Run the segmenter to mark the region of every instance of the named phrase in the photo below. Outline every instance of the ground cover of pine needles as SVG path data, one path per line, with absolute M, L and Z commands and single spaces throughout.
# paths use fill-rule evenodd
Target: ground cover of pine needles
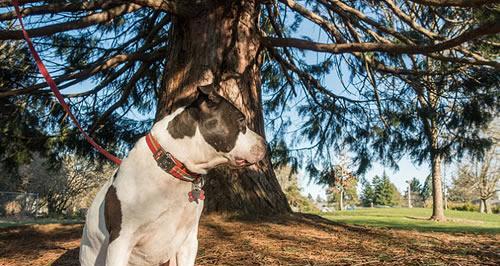
M 462 232 L 458 229 L 449 231 L 443 230 L 435 232 L 428 230 L 418 231 L 408 226 L 403 229 L 389 229 L 378 226 L 363 226 L 330 220 L 356 214 L 343 215 L 337 213 L 326 218 L 310 214 L 298 214 L 262 219 L 239 219 L 217 215 L 203 215 L 199 232 L 200 246 L 196 265 L 500 265 L 500 234 L 490 231 L 478 233 Z M 0 265 L 8 266 L 13 265 L 78 265 L 78 247 L 82 228 L 82 224 L 47 224 L 35 225 L 12 226 L 0 229 Z M 373 216 L 391 219 L 390 212 L 384 216 L 375 216 L 376 212 Z M 424 223 L 428 221 L 416 219 Z

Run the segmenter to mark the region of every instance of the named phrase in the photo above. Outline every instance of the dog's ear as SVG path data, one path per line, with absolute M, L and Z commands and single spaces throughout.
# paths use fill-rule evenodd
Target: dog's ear
M 215 89 L 215 88 L 214 84 L 207 84 L 209 85 L 199 86 L 197 88 L 199 93 L 209 96 L 214 93 Z
M 204 95 L 205 96 L 208 98 L 208 105 L 217 104 L 221 101 L 221 97 L 217 94 L 214 84 L 210 84 L 210 85 L 203 86 L 199 86 L 197 89 L 200 96 Z

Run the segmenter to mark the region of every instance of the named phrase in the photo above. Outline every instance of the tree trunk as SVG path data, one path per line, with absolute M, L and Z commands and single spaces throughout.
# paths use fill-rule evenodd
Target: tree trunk
M 433 188 L 432 192 L 433 200 L 433 213 L 431 217 L 432 220 L 441 221 L 445 221 L 446 219 L 444 214 L 443 195 L 442 185 L 441 172 L 441 157 L 434 152 L 431 152 L 432 176 L 432 182 Z
M 173 17 L 172 21 L 170 50 L 168 54 L 165 75 L 163 81 L 163 90 L 159 92 L 157 120 L 193 100 L 196 94 L 196 88 L 203 70 L 210 69 L 215 75 L 216 80 L 220 86 L 219 93 L 235 104 L 246 116 L 251 129 L 265 137 L 260 85 L 260 67 L 262 58 L 260 54 L 260 43 L 258 35 L 259 15 L 259 1 L 222 1 L 196 18 Z M 266 157 L 263 161 L 254 166 L 239 170 L 234 170 L 227 167 L 220 167 L 210 172 L 207 177 L 206 189 L 205 211 L 209 211 L 264 215 L 289 212 L 290 208 L 272 169 L 269 157 Z
M 344 196 L 344 190 L 340 190 L 340 209 L 341 211 L 344 210 L 343 198 Z
M 408 182 L 408 208 L 412 208 L 411 193 L 412 193 L 411 188 L 411 184 L 412 183 Z
M 480 201 L 480 213 L 491 213 L 490 209 L 488 205 L 487 199 L 483 198 L 481 198 Z

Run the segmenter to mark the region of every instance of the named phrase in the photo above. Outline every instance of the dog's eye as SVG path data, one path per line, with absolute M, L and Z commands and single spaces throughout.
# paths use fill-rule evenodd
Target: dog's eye
M 211 119 L 207 121 L 204 124 L 207 129 L 212 129 L 216 127 L 218 123 L 218 120 L 216 119 Z
M 242 118 L 238 119 L 239 130 L 243 132 L 241 133 L 246 133 L 246 120 L 243 116 Z

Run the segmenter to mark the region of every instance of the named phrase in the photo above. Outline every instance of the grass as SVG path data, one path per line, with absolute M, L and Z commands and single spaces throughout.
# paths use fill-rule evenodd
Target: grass
M 326 214 L 320 213 L 323 217 L 333 221 L 356 225 L 408 230 L 427 231 L 445 232 L 452 233 L 477 233 L 500 234 L 500 215 L 496 214 L 487 214 L 472 212 L 447 210 L 445 214 L 447 218 L 447 222 L 437 222 L 427 219 L 432 215 L 432 210 L 427 208 L 368 208 L 348 211 L 340 211 Z
M 11 227 L 27 225 L 32 225 L 53 224 L 76 224 L 83 223 L 83 220 L 70 219 L 52 218 L 43 218 L 35 219 L 31 218 L 29 219 L 24 219 L 20 220 L 12 219 L 0 219 L 0 229 Z

